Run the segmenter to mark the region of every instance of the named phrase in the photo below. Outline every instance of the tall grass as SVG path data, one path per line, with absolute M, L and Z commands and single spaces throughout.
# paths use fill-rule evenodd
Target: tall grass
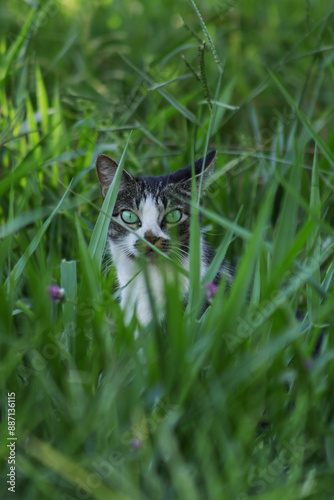
M 1 282 L 0 286 L 1 392 L 1 499 L 14 497 L 8 490 L 8 450 L 7 393 L 16 393 L 16 496 L 25 499 L 220 499 L 331 499 L 334 467 L 333 398 L 334 267 L 333 262 L 333 47 L 330 6 L 306 4 L 307 16 L 289 2 L 201 3 L 157 5 L 126 1 L 119 5 L 42 2 L 37 6 L 13 3 L 3 15 L 0 51 L 0 152 Z M 191 295 L 186 312 L 178 299 L 175 285 L 166 280 L 166 320 L 163 327 L 155 320 L 144 329 L 134 320 L 125 327 L 115 288 L 115 272 L 103 249 L 118 182 L 112 186 L 102 207 L 94 165 L 98 153 L 109 153 L 135 175 L 166 173 L 191 163 L 213 147 L 218 150 L 218 161 L 201 205 L 192 200 Z M 236 268 L 232 289 L 223 280 L 205 313 L 200 316 L 206 292 L 205 284 L 212 281 L 220 262 L 226 257 Z M 198 274 L 199 213 L 208 239 L 218 252 L 204 280 Z M 64 299 L 50 298 L 47 289 L 53 285 L 65 289 Z M 180 15 L 190 28 L 180 27 Z M 183 78 L 191 67 L 193 78 Z

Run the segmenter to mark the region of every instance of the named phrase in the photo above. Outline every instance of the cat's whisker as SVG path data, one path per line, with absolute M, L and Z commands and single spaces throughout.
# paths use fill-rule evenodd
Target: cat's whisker
M 177 248 L 169 248 L 169 252 L 173 254 L 173 255 L 176 254 L 180 254 L 186 256 L 190 255 L 185 251 L 181 249 Z
M 173 255 L 175 254 L 179 254 L 183 255 L 187 257 L 189 256 L 189 253 L 186 251 L 178 247 L 170 247 L 169 249 Z
M 105 251 L 105 252 L 102 259 L 102 264 L 101 269 L 102 273 L 106 273 L 106 271 L 108 272 L 112 266 L 113 262 L 112 257 L 109 251 Z
M 186 267 L 188 263 L 188 254 L 182 255 L 183 254 L 179 252 L 175 252 L 172 254 L 172 258 L 183 267 Z
M 103 267 L 106 267 L 112 264 L 113 260 L 112 262 L 112 257 L 110 256 L 106 257 L 103 257 L 102 264 Z

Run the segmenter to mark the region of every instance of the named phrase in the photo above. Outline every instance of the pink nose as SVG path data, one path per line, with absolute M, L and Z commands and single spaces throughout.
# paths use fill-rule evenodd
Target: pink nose
M 160 238 L 153 234 L 151 230 L 145 232 L 144 237 L 147 241 L 153 245 L 155 245 L 155 244 Z

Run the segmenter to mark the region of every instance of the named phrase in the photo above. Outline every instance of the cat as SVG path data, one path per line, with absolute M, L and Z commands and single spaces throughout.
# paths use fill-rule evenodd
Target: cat
M 189 272 L 190 207 L 192 180 L 192 167 L 188 166 L 171 174 L 154 177 L 134 177 L 125 170 L 123 170 L 119 189 L 108 231 L 107 240 L 115 268 L 120 289 L 120 304 L 124 312 L 124 320 L 127 325 L 135 314 L 142 327 L 148 325 L 152 319 L 151 303 L 147 287 L 148 282 L 157 312 L 163 317 L 164 305 L 164 277 L 157 265 L 157 253 L 146 243 L 149 242 Z M 104 199 L 118 167 L 117 162 L 108 156 L 101 154 L 96 159 L 96 169 L 102 195 Z M 217 155 L 216 151 L 212 151 L 194 163 L 194 172 L 198 191 L 202 172 L 202 182 L 204 188 L 213 169 Z M 201 231 L 200 242 L 200 277 L 204 276 L 215 254 L 213 250 L 205 240 Z M 180 274 L 181 292 L 186 301 L 189 291 L 189 278 Z M 229 276 L 228 265 L 224 262 L 214 282 L 218 282 L 221 274 L 226 271 Z M 147 260 L 146 273 L 142 272 L 142 256 Z M 132 228 L 132 232 L 128 231 L 127 227 Z

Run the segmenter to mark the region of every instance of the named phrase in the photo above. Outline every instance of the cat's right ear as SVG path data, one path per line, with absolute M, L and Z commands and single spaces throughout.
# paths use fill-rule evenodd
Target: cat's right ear
M 118 167 L 118 163 L 110 157 L 106 155 L 102 154 L 97 157 L 96 164 L 96 170 L 99 181 L 102 197 L 105 198 L 107 194 L 109 187 L 113 180 L 116 173 Z M 127 172 L 123 169 L 120 188 L 128 182 L 134 181 L 133 177 Z

